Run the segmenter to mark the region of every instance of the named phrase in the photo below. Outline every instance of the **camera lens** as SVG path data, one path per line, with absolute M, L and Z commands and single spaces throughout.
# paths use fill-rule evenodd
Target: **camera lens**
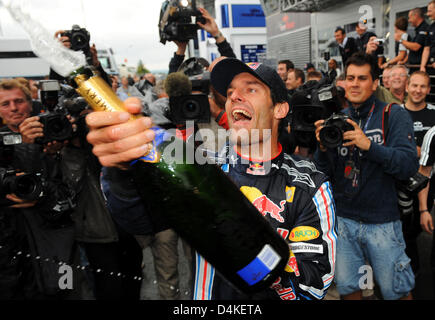
M 323 146 L 327 148 L 335 148 L 341 145 L 342 143 L 342 137 L 343 133 L 342 132 L 338 127 L 334 126 L 324 126 L 326 127 L 322 128 L 319 134 L 320 140 Z
M 76 33 L 74 33 L 71 39 L 71 46 L 76 50 L 81 50 L 85 49 L 88 43 L 88 41 L 87 36 L 80 32 Z
M 47 125 L 49 132 L 50 132 L 55 136 L 60 135 L 58 134 L 62 133 L 64 126 L 64 122 L 57 118 L 54 118 L 49 121 Z
M 197 101 L 193 100 L 186 100 L 183 105 L 182 108 L 183 116 L 187 119 L 196 119 L 199 115 L 201 109 Z
M 11 191 L 15 194 L 20 198 L 26 200 L 34 200 L 38 199 L 40 194 L 42 190 L 42 185 L 39 179 L 35 175 L 31 174 L 25 174 L 23 175 L 14 177 L 11 187 Z

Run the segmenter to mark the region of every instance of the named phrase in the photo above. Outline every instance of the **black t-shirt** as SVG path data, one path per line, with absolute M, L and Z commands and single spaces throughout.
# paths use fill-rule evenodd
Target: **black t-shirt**
M 425 108 L 419 111 L 412 111 L 405 108 L 409 113 L 413 121 L 414 125 L 414 132 L 416 145 L 420 147 L 422 146 L 424 136 L 431 127 L 435 125 L 435 106 L 428 103 Z
M 429 27 L 428 37 L 427 35 L 425 46 L 429 46 L 430 48 L 430 57 L 428 62 L 430 63 L 435 62 L 435 23 L 432 23 Z
M 415 35 L 412 39 L 411 42 L 415 42 L 420 44 L 422 46 L 421 47 L 418 51 L 414 51 L 410 50 L 409 52 L 409 56 L 408 63 L 411 64 L 420 64 L 423 51 L 425 45 L 426 45 L 427 41 L 429 26 L 424 20 L 419 26 L 415 28 Z

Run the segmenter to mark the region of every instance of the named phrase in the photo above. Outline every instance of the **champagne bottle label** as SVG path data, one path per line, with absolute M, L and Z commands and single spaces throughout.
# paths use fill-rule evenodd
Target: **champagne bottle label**
M 146 155 L 132 162 L 131 164 L 133 164 L 138 161 L 140 161 L 152 163 L 156 163 L 160 161 L 160 154 L 158 150 L 158 146 L 167 138 L 168 134 L 164 129 L 157 127 L 155 127 L 149 128 L 155 132 L 155 138 L 152 143 L 152 148 L 150 152 Z
M 244 281 L 250 285 L 253 285 L 265 278 L 277 265 L 281 259 L 280 255 L 273 249 L 270 245 L 266 244 L 254 260 L 245 267 L 237 272 L 237 273 Z

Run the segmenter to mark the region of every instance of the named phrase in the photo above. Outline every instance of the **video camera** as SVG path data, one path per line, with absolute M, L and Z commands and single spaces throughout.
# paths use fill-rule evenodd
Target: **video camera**
M 176 125 L 184 125 L 188 121 L 194 121 L 197 123 L 209 123 L 211 115 L 210 112 L 210 106 L 208 98 L 210 87 L 210 73 L 206 69 L 208 63 L 205 59 L 193 57 L 187 60 L 179 67 L 178 72 L 169 74 L 165 82 L 165 88 L 169 98 L 169 113 L 168 118 L 170 118 L 172 123 Z
M 339 112 L 345 95 L 344 91 L 341 87 L 337 87 L 330 83 L 328 78 L 324 78 L 319 81 L 308 81 L 302 86 L 298 88 L 292 96 L 291 101 L 291 129 L 295 136 L 298 145 L 305 147 L 311 147 L 315 141 L 315 128 L 314 123 L 319 120 L 328 118 L 333 114 Z M 334 121 L 330 122 L 332 126 Z
M 57 80 L 44 80 L 40 82 L 41 101 L 43 105 L 48 111 L 37 115 L 40 117 L 40 121 L 44 126 L 43 137 L 35 139 L 35 143 L 41 144 L 45 144 L 52 141 L 63 141 L 68 140 L 74 137 L 72 125 L 67 116 L 70 115 L 77 118 L 81 111 L 85 110 L 88 106 L 85 100 L 76 94 L 74 88 L 64 85 L 61 86 Z
M 188 121 L 194 121 L 198 123 L 210 123 L 210 107 L 208 99 L 210 80 L 210 72 L 206 72 L 202 74 L 188 77 L 192 84 L 192 92 L 198 91 L 202 93 L 194 93 L 177 97 L 170 98 L 170 107 L 171 119 L 174 124 L 184 124 Z
M 61 35 L 69 38 L 71 43 L 71 49 L 75 51 L 81 51 L 85 54 L 88 64 L 92 64 L 92 57 L 90 49 L 90 35 L 89 31 L 84 28 L 82 28 L 78 25 L 73 25 L 71 29 L 64 32 Z
M 204 24 L 206 22 L 200 11 L 196 7 L 196 0 L 166 0 L 162 5 L 160 14 L 159 27 L 160 42 L 164 44 L 168 41 L 174 41 L 186 42 L 196 37 L 199 26 L 195 23 L 198 21 Z

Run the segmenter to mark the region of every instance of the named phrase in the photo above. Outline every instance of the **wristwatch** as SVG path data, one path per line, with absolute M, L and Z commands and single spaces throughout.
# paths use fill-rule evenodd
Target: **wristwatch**
M 215 36 L 212 37 L 216 40 L 220 37 L 224 35 L 219 31 L 219 33 Z

